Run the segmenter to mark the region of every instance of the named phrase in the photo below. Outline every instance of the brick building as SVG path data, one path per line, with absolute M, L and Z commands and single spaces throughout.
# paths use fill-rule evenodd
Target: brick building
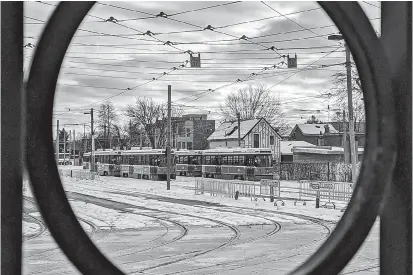
M 208 149 L 208 143 L 207 139 L 215 130 L 215 120 L 208 120 L 206 114 L 188 114 L 178 118 L 174 118 L 171 123 L 172 133 L 171 142 L 172 148 L 178 149 L 199 150 Z

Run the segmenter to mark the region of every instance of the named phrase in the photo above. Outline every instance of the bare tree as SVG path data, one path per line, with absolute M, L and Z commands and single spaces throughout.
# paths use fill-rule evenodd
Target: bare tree
M 103 146 L 111 148 L 112 147 L 111 140 L 111 132 L 113 124 L 117 122 L 118 121 L 118 117 L 117 117 L 115 108 L 112 102 L 108 100 L 106 101 L 100 105 L 100 107 L 98 111 L 97 122 L 98 126 L 102 129 L 103 127 Z M 108 143 L 105 142 L 108 141 Z
M 128 105 L 126 111 L 126 116 L 132 119 L 134 123 L 141 124 L 153 148 L 162 148 L 165 144 L 166 139 L 167 117 L 167 108 L 166 104 L 157 103 L 150 98 L 136 98 L 135 105 Z M 177 107 L 172 109 L 172 116 L 182 115 L 182 108 Z
M 332 99 L 332 103 L 335 107 L 346 111 L 346 121 L 348 121 L 348 116 L 349 112 L 348 107 L 347 73 L 344 69 L 343 70 L 332 75 L 333 88 L 323 93 L 322 92 L 322 96 Z M 361 83 L 358 73 L 357 69 L 352 65 L 352 86 L 353 108 L 353 115 L 354 119 L 355 131 L 361 131 L 361 123 L 365 122 L 365 112 L 364 103 L 362 99 L 363 95 Z M 342 112 L 340 114 L 333 117 L 333 121 L 341 122 L 343 121 Z
M 227 96 L 224 104 L 220 106 L 220 111 L 221 115 L 225 121 L 237 121 L 237 113 L 240 113 L 240 119 L 245 120 L 263 117 L 271 124 L 279 128 L 285 128 L 284 112 L 283 112 L 280 99 L 276 96 L 271 94 L 269 90 L 264 85 L 259 85 L 255 87 L 251 86 L 238 90 L 238 92 Z

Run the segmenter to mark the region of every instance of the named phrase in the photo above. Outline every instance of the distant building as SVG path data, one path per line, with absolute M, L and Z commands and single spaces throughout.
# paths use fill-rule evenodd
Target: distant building
M 241 147 L 242 148 L 269 148 L 273 151 L 273 156 L 276 161 L 280 161 L 280 142 L 282 138 L 277 132 L 264 118 L 257 119 L 245 120 L 240 122 L 240 132 L 241 146 L 239 146 L 238 139 L 238 122 L 226 122 L 220 125 L 214 133 L 208 138 L 209 144 L 211 149 L 222 147 L 229 148 Z
M 172 133 L 171 142 L 172 148 L 178 149 L 199 150 L 208 149 L 208 143 L 207 139 L 215 130 L 215 120 L 208 120 L 206 114 L 187 114 L 179 118 L 175 118 L 172 122 Z
M 292 149 L 296 147 L 315 147 L 315 145 L 309 143 L 304 141 L 289 141 L 284 140 L 280 142 L 280 144 L 281 162 L 293 162 L 293 153 Z
M 289 141 L 304 141 L 314 145 L 321 146 L 328 146 L 343 147 L 343 133 L 338 131 L 332 124 L 296 124 L 289 136 Z M 365 137 L 365 133 L 355 133 L 355 138 L 358 143 L 358 147 L 364 147 Z M 348 133 L 347 131 L 347 140 L 349 140 Z

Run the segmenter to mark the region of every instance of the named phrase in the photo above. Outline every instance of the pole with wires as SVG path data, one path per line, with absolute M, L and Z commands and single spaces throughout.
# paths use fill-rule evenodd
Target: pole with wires
M 241 139 L 240 124 L 240 114 L 241 113 L 237 112 L 238 128 L 238 144 L 240 148 L 241 146 Z
M 64 128 L 63 129 L 63 165 L 65 165 L 66 159 L 65 161 L 66 153 L 66 132 Z
M 59 131 L 59 120 L 57 120 L 56 137 L 55 148 L 56 158 L 56 162 L 58 165 L 59 161 L 59 144 L 60 140 Z
M 171 160 L 171 85 L 168 85 L 168 113 L 167 132 L 167 145 L 166 149 L 167 157 L 167 190 L 170 190 L 170 178 L 172 161 Z
M 349 125 L 350 147 L 351 156 L 352 174 L 352 182 L 355 183 L 356 181 L 356 174 L 357 168 L 356 163 L 357 155 L 355 143 L 354 123 L 353 116 L 352 91 L 351 67 L 350 52 L 349 47 L 348 49 L 347 43 L 345 46 L 346 50 L 346 56 L 347 78 L 347 82 L 348 98 L 349 120 Z

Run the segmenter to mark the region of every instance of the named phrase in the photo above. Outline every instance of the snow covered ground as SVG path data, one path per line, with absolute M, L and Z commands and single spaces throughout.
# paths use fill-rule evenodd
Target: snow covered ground
M 268 199 L 255 201 L 241 196 L 238 200 L 227 197 L 205 195 L 195 195 L 193 178 L 179 177 L 171 182 L 171 190 L 166 190 L 166 182 L 158 182 L 128 178 L 100 177 L 95 180 L 78 180 L 65 176 L 62 180 L 72 208 L 95 243 L 111 260 L 126 272 L 142 272 L 146 274 L 174 274 L 178 273 L 195 274 L 260 274 L 287 273 L 311 255 L 329 234 L 343 213 L 338 209 L 315 208 L 315 201 L 308 201 L 305 206 L 300 203 L 294 205 L 296 194 L 293 190 L 282 196 L 288 197 L 283 205 L 274 206 Z M 25 243 L 25 274 L 77 274 L 61 254 L 47 233 Z M 376 224 L 364 246 L 342 274 L 378 274 L 378 228 Z M 282 187 L 289 188 L 297 186 L 297 182 L 282 182 Z M 48 255 L 48 262 L 40 261 L 39 253 Z M 30 188 L 26 188 L 24 195 L 32 198 Z M 39 248 L 40 243 L 55 253 Z

